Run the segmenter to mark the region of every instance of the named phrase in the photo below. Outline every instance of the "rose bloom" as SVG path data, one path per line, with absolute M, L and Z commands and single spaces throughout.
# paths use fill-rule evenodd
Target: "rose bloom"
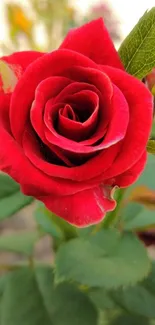
M 2 74 L 1 81 L 0 106 L 0 169 L 8 174 L 20 184 L 22 192 L 44 202 L 47 208 L 70 223 L 81 227 L 97 223 L 102 220 L 107 211 L 115 209 L 116 203 L 112 196 L 115 187 L 126 187 L 133 183 L 143 170 L 146 160 L 146 146 L 152 122 L 152 98 L 149 91 L 142 82 L 125 72 L 124 68 L 105 27 L 102 19 L 91 22 L 81 27 L 70 31 L 58 50 L 46 54 L 35 52 L 19 52 L 2 58 L 2 63 L 7 63 L 12 73 L 10 80 L 11 85 L 7 87 Z

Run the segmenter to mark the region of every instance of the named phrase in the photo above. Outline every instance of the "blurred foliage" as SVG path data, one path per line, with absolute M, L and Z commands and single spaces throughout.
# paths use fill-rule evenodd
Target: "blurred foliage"
M 28 18 L 25 13 L 19 5 L 8 4 L 7 7 L 7 13 L 10 30 L 10 36 L 14 43 L 15 41 L 16 43 L 19 32 L 20 33 L 22 33 L 29 37 L 31 37 L 32 29 L 33 25 L 33 21 Z
M 13 4 L 11 0 L 5 4 L 5 11 L 8 24 L 7 25 L 11 47 L 6 43 L 0 45 L 1 50 L 4 54 L 8 54 L 13 51 L 16 50 L 30 49 L 35 50 L 49 51 L 57 48 L 69 30 L 93 19 L 103 17 L 106 25 L 114 41 L 120 41 L 120 36 L 119 23 L 109 4 L 106 0 L 99 5 L 94 7 L 90 7 L 89 11 L 84 15 L 80 13 L 75 6 L 75 3 L 67 0 L 28 0 L 28 8 L 25 4 L 18 1 Z
M 121 216 L 119 222 L 121 228 L 128 230 L 132 230 L 137 232 L 139 236 L 146 245 L 155 245 L 155 173 L 153 172 L 155 167 L 155 160 L 154 155 L 148 154 L 147 164 L 146 165 L 144 171 L 139 178 L 133 185 L 126 189 L 123 201 L 121 203 L 121 208 L 119 212 Z

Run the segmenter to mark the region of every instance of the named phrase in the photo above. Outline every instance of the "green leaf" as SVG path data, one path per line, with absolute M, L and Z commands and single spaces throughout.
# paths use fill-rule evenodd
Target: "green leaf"
M 32 198 L 24 195 L 20 192 L 20 188 L 18 184 L 17 184 L 9 177 L 5 175 L 1 174 L 0 177 L 0 220 L 2 220 L 8 217 L 9 217 L 24 207 L 32 202 L 33 200 Z
M 66 280 L 73 280 L 85 285 L 96 287 L 115 288 L 126 285 L 133 284 L 147 276 L 150 268 L 150 263 L 145 249 L 143 245 L 134 234 L 128 233 L 120 234 L 117 230 L 111 229 L 106 229 L 88 238 L 80 238 L 72 240 L 61 247 L 60 248 L 56 256 L 56 264 L 55 268 L 56 278 L 56 282 L 60 282 Z
M 132 315 L 125 313 L 123 313 L 121 314 L 115 318 L 109 323 L 106 324 L 111 325 L 149 325 L 150 323 L 149 324 L 149 319 L 147 319 L 147 318 L 134 315 Z
M 33 270 L 26 268 L 11 273 L 6 285 L 2 303 L 1 322 L 6 325 L 40 325 L 44 324 L 49 325 L 97 325 L 97 311 L 85 293 L 80 292 L 76 287 L 70 284 L 63 284 L 55 287 L 53 283 L 53 276 L 51 268 L 42 268 L 44 267 Z
M 149 319 L 145 317 L 134 315 L 128 313 L 123 310 L 119 309 L 115 310 L 112 310 L 100 313 L 100 316 L 99 325 L 153 325 L 152 323 L 150 324 Z
M 155 317 L 155 296 L 144 287 L 140 285 L 136 285 L 138 286 L 130 287 L 129 289 L 121 290 L 112 295 L 118 305 L 123 308 L 129 312 L 133 314 L 137 314 L 143 316 L 152 318 Z
M 133 219 L 141 212 L 142 212 L 143 208 L 144 207 L 140 204 L 135 202 L 130 202 L 120 211 L 122 211 L 121 213 L 123 217 L 123 222 L 124 220 L 125 224 L 128 222 L 129 222 Z
M 153 261 L 151 267 L 151 271 L 148 277 L 143 281 L 143 284 L 146 288 L 147 286 L 147 289 L 153 293 L 155 297 L 155 261 Z
M 127 210 L 124 210 L 124 215 L 122 219 L 123 221 L 123 228 L 126 230 L 132 230 L 136 231 L 148 228 L 155 226 L 155 212 L 154 210 L 150 210 L 146 208 L 145 209 L 142 205 L 132 202 L 133 203 L 129 203 L 127 207 L 128 211 L 130 211 L 130 216 L 129 218 L 129 214 L 125 214 Z M 123 210 L 122 213 L 123 215 Z
M 16 253 L 19 253 L 30 256 L 32 255 L 35 243 L 36 243 L 39 238 L 39 236 L 37 232 L 20 232 L 20 234 L 19 234 L 0 236 L 0 251 L 8 251 Z
M 49 234 L 53 237 L 55 237 L 59 239 L 64 239 L 64 234 L 61 228 L 55 223 L 53 221 L 50 217 L 48 213 L 47 213 L 45 208 L 43 204 L 38 204 L 38 206 L 35 212 L 35 218 L 37 222 L 41 228 L 44 232 Z
M 107 310 L 103 312 L 104 311 L 100 311 L 99 318 L 99 324 L 97 325 L 107 325 L 112 324 L 113 320 L 114 320 L 123 312 L 117 309 L 112 309 L 114 310 Z M 123 325 L 125 325 L 124 323 Z
M 141 283 L 133 287 L 130 287 L 125 289 L 114 291 L 111 295 L 114 300 L 120 307 L 124 309 L 128 312 L 133 314 L 137 314 L 137 315 L 151 318 L 155 318 L 155 264 L 153 263 L 152 271 L 148 278 Z
M 149 154 L 148 155 L 147 163 L 143 172 L 137 181 L 133 185 L 128 187 L 126 190 L 126 198 L 133 190 L 133 189 L 137 187 L 137 186 L 144 185 L 149 188 L 155 190 L 155 173 L 153 172 L 155 169 L 155 157 L 153 155 Z
M 6 283 L 7 277 L 7 275 L 1 275 L 0 278 L 0 300 L 3 294 Z
M 4 274 L 6 275 L 1 275 L 0 278 L 0 317 L 1 315 L 2 307 L 2 303 L 3 295 L 7 281 L 8 275 Z M 0 318 L 0 325 L 1 325 L 1 316 Z
M 6 218 L 11 216 L 23 208 L 27 205 L 28 205 L 34 200 L 30 197 L 25 196 L 20 192 L 19 191 L 7 197 L 0 200 L 0 220 L 2 220 Z
M 13 179 L 8 176 L 4 174 L 0 174 L 0 199 L 4 198 L 5 197 L 9 196 L 15 192 L 17 192 L 19 190 L 19 186 Z
M 149 140 L 147 144 L 147 152 L 152 153 L 150 154 L 155 154 L 155 140 Z
M 149 319 L 154 318 L 155 318 L 155 263 L 153 262 L 152 266 L 152 270 L 148 277 L 142 282 L 133 287 L 126 288 L 117 290 L 110 293 L 110 297 L 114 300 L 116 304 L 128 312 L 134 314 L 138 316 L 148 317 Z
M 1 304 L 2 300 L 4 291 L 7 277 L 7 275 L 1 275 L 0 278 L 0 316 L 1 314 L 2 306 L 2 302 Z M 0 318 L 0 325 L 1 325 L 1 317 Z
M 94 288 L 96 289 L 91 289 L 89 293 L 89 296 L 94 304 L 95 304 L 97 308 L 102 310 L 109 309 L 113 309 L 117 306 L 113 299 L 110 296 L 108 291 L 103 288 Z
M 136 25 L 131 32 L 126 38 L 121 45 L 119 50 L 119 54 L 127 72 L 135 76 L 140 79 L 146 76 L 152 69 L 155 65 L 155 6 L 149 11 L 144 14 Z

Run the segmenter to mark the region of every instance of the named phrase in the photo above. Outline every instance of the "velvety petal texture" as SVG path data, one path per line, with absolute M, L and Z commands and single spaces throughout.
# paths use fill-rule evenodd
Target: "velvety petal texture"
M 0 169 L 10 175 L 21 185 L 21 189 L 24 193 L 44 202 L 48 209 L 75 226 L 83 227 L 100 222 L 108 211 L 113 210 L 116 205 L 113 194 L 116 187 L 126 187 L 133 183 L 143 170 L 146 160 L 146 145 L 149 135 L 152 122 L 152 98 L 150 93 L 142 82 L 126 73 L 102 20 L 98 19 L 83 26 L 70 31 L 58 50 L 46 54 L 37 52 L 19 52 L 3 58 L 1 60 L 6 72 L 10 73 L 10 78 L 6 82 L 3 71 L 0 76 Z
M 60 47 L 61 50 L 63 48 L 72 50 L 83 54 L 91 59 L 98 64 L 105 64 L 114 67 L 118 68 L 123 69 L 123 65 L 114 47 L 113 43 L 105 26 L 102 17 L 89 23 L 79 28 L 72 29 L 68 34 L 63 42 Z

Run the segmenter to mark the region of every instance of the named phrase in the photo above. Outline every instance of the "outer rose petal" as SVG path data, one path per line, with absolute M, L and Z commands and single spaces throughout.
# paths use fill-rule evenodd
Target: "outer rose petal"
M 23 52 L 18 52 L 14 53 L 11 55 L 7 56 L 3 56 L 1 59 L 10 64 L 13 64 L 21 66 L 23 70 L 25 70 L 29 64 L 30 64 L 37 59 L 43 55 L 44 55 L 44 53 L 32 51 L 21 51 Z
M 144 168 L 146 163 L 147 155 L 146 150 L 142 155 L 140 159 L 128 170 L 122 174 L 118 175 L 114 180 L 114 184 L 120 187 L 125 187 L 129 186 L 135 182 L 138 178 L 142 172 Z
M 140 159 L 148 140 L 152 124 L 153 110 L 152 95 L 143 83 L 134 77 L 130 75 L 123 71 L 106 66 L 102 67 L 102 68 L 107 74 L 111 79 L 123 93 L 128 103 L 129 107 L 129 114 L 130 118 L 126 135 L 124 138 L 120 152 L 112 166 L 113 167 L 108 169 L 103 176 L 103 179 L 109 179 L 114 177 L 123 173 L 130 168 Z
M 99 64 L 109 65 L 113 67 L 116 67 L 120 69 L 124 69 L 120 59 L 115 49 L 108 32 L 105 26 L 102 17 L 89 23 L 79 28 L 73 29 L 70 31 L 60 47 L 60 49 L 69 49 L 83 54 L 90 58 L 94 61 Z
M 93 224 L 99 223 L 104 217 L 106 212 L 114 209 L 117 203 L 110 197 L 112 190 L 102 186 L 99 186 L 92 189 L 83 191 L 75 194 L 71 196 L 66 196 L 60 197 L 54 196 L 42 197 L 38 197 L 39 200 L 43 201 L 47 208 L 68 222 L 78 227 L 84 227 Z
M 16 76 L 19 80 L 24 71 L 27 67 L 29 65 L 35 60 L 39 58 L 39 57 L 43 55 L 43 53 L 31 51 L 26 51 L 22 52 L 17 52 L 13 54 L 8 56 L 4 56 L 0 58 L 0 60 L 4 61 L 9 64 L 10 67 L 13 72 Z M 0 75 L 0 110 L 1 108 L 1 107 L 5 107 L 5 110 L 8 111 L 9 109 L 12 92 L 12 90 L 8 91 L 7 94 L 2 91 L 1 91 L 3 88 L 1 77 Z M 8 113 L 7 119 L 9 119 L 9 115 Z M 9 93 L 11 94 L 8 95 L 8 92 Z

